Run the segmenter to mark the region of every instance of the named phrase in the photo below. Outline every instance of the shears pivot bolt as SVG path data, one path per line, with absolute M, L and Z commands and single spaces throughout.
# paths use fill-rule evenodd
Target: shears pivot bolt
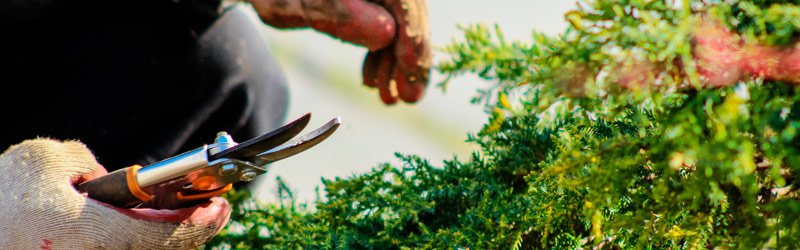
M 224 176 L 229 176 L 234 174 L 237 172 L 238 168 L 236 164 L 226 164 L 222 166 L 221 166 L 218 171 L 219 171 L 219 175 Z
M 253 171 L 249 170 L 246 170 L 241 174 L 240 179 L 242 181 L 250 181 L 254 179 L 257 175 L 258 174 Z

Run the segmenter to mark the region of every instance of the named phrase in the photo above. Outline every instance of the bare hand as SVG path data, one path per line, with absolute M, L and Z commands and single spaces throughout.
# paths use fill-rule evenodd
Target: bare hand
M 423 95 L 428 82 L 431 62 L 427 8 L 426 0 L 250 0 L 264 22 L 277 28 L 295 28 L 310 27 L 348 42 L 365 46 L 370 50 L 365 59 L 362 72 L 365 85 L 378 88 L 382 101 L 387 104 L 393 104 L 400 100 L 411 103 L 418 101 Z

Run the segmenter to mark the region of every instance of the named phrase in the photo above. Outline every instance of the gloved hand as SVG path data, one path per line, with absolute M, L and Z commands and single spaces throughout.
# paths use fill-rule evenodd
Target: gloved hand
M 226 224 L 230 214 L 229 204 L 223 198 L 215 198 L 208 203 L 194 207 L 175 210 L 129 209 L 116 208 L 85 197 L 73 188 L 74 184 L 100 176 L 106 173 L 86 147 L 78 142 L 61 142 L 44 139 L 35 139 L 13 146 L 0 156 L 0 223 L 0 248 L 7 249 L 180 249 L 193 248 L 209 240 Z
M 422 96 L 428 83 L 431 61 L 431 53 L 427 12 L 427 4 L 425 0 L 249 0 L 265 23 L 278 28 L 293 28 L 310 27 L 346 41 L 365 46 L 370 50 L 365 59 L 362 72 L 365 85 L 378 88 L 382 101 L 387 104 L 393 104 L 400 100 L 411 103 L 418 101 Z

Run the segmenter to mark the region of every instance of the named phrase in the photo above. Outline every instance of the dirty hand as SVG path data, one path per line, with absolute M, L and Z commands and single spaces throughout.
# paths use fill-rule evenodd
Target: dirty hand
M 0 155 L 0 219 L 0 246 L 5 249 L 180 249 L 193 248 L 209 240 L 226 224 L 230 214 L 229 204 L 223 198 L 215 198 L 205 204 L 194 207 L 174 210 L 132 209 L 116 208 L 85 197 L 74 189 L 72 185 L 106 174 L 89 150 L 79 142 L 61 142 L 44 139 L 28 140 L 12 147 Z
M 362 72 L 365 85 L 378 88 L 383 102 L 387 104 L 393 104 L 400 100 L 411 103 L 418 101 L 424 93 L 428 80 L 431 64 L 431 55 L 426 0 L 249 0 L 265 23 L 278 28 L 293 28 L 310 27 L 340 39 L 367 47 L 369 51 L 365 59 Z

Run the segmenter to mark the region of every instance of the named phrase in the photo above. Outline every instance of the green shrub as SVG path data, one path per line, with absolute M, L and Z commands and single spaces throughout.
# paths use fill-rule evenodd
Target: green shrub
M 208 245 L 220 248 L 397 249 L 433 248 L 458 249 L 672 248 L 799 248 L 800 240 L 800 202 L 797 191 L 800 180 L 794 177 L 800 167 L 798 130 L 800 126 L 800 89 L 790 84 L 750 77 L 724 87 L 704 87 L 691 38 L 709 34 L 693 33 L 704 20 L 713 20 L 741 35 L 745 43 L 779 46 L 793 44 L 800 28 L 800 1 L 648 1 L 644 0 L 616 1 L 597 0 L 580 3 L 577 9 L 565 15 L 571 26 L 558 38 L 535 33 L 529 42 L 507 42 L 499 28 L 491 29 L 481 25 L 463 27 L 466 37 L 443 48 L 451 57 L 439 64 L 438 70 L 452 77 L 471 72 L 495 84 L 479 93 L 474 102 L 485 106 L 490 119 L 480 132 L 469 136 L 469 141 L 481 147 L 471 157 L 433 164 L 418 156 L 398 154 L 404 165 L 380 165 L 370 172 L 342 179 L 323 180 L 325 197 L 317 200 L 313 210 L 295 202 L 285 186 L 280 188 L 284 202 L 272 205 L 257 202 L 238 192 L 228 196 L 236 205 L 231 225 Z M 623 88 L 619 83 L 633 76 L 639 87 Z

